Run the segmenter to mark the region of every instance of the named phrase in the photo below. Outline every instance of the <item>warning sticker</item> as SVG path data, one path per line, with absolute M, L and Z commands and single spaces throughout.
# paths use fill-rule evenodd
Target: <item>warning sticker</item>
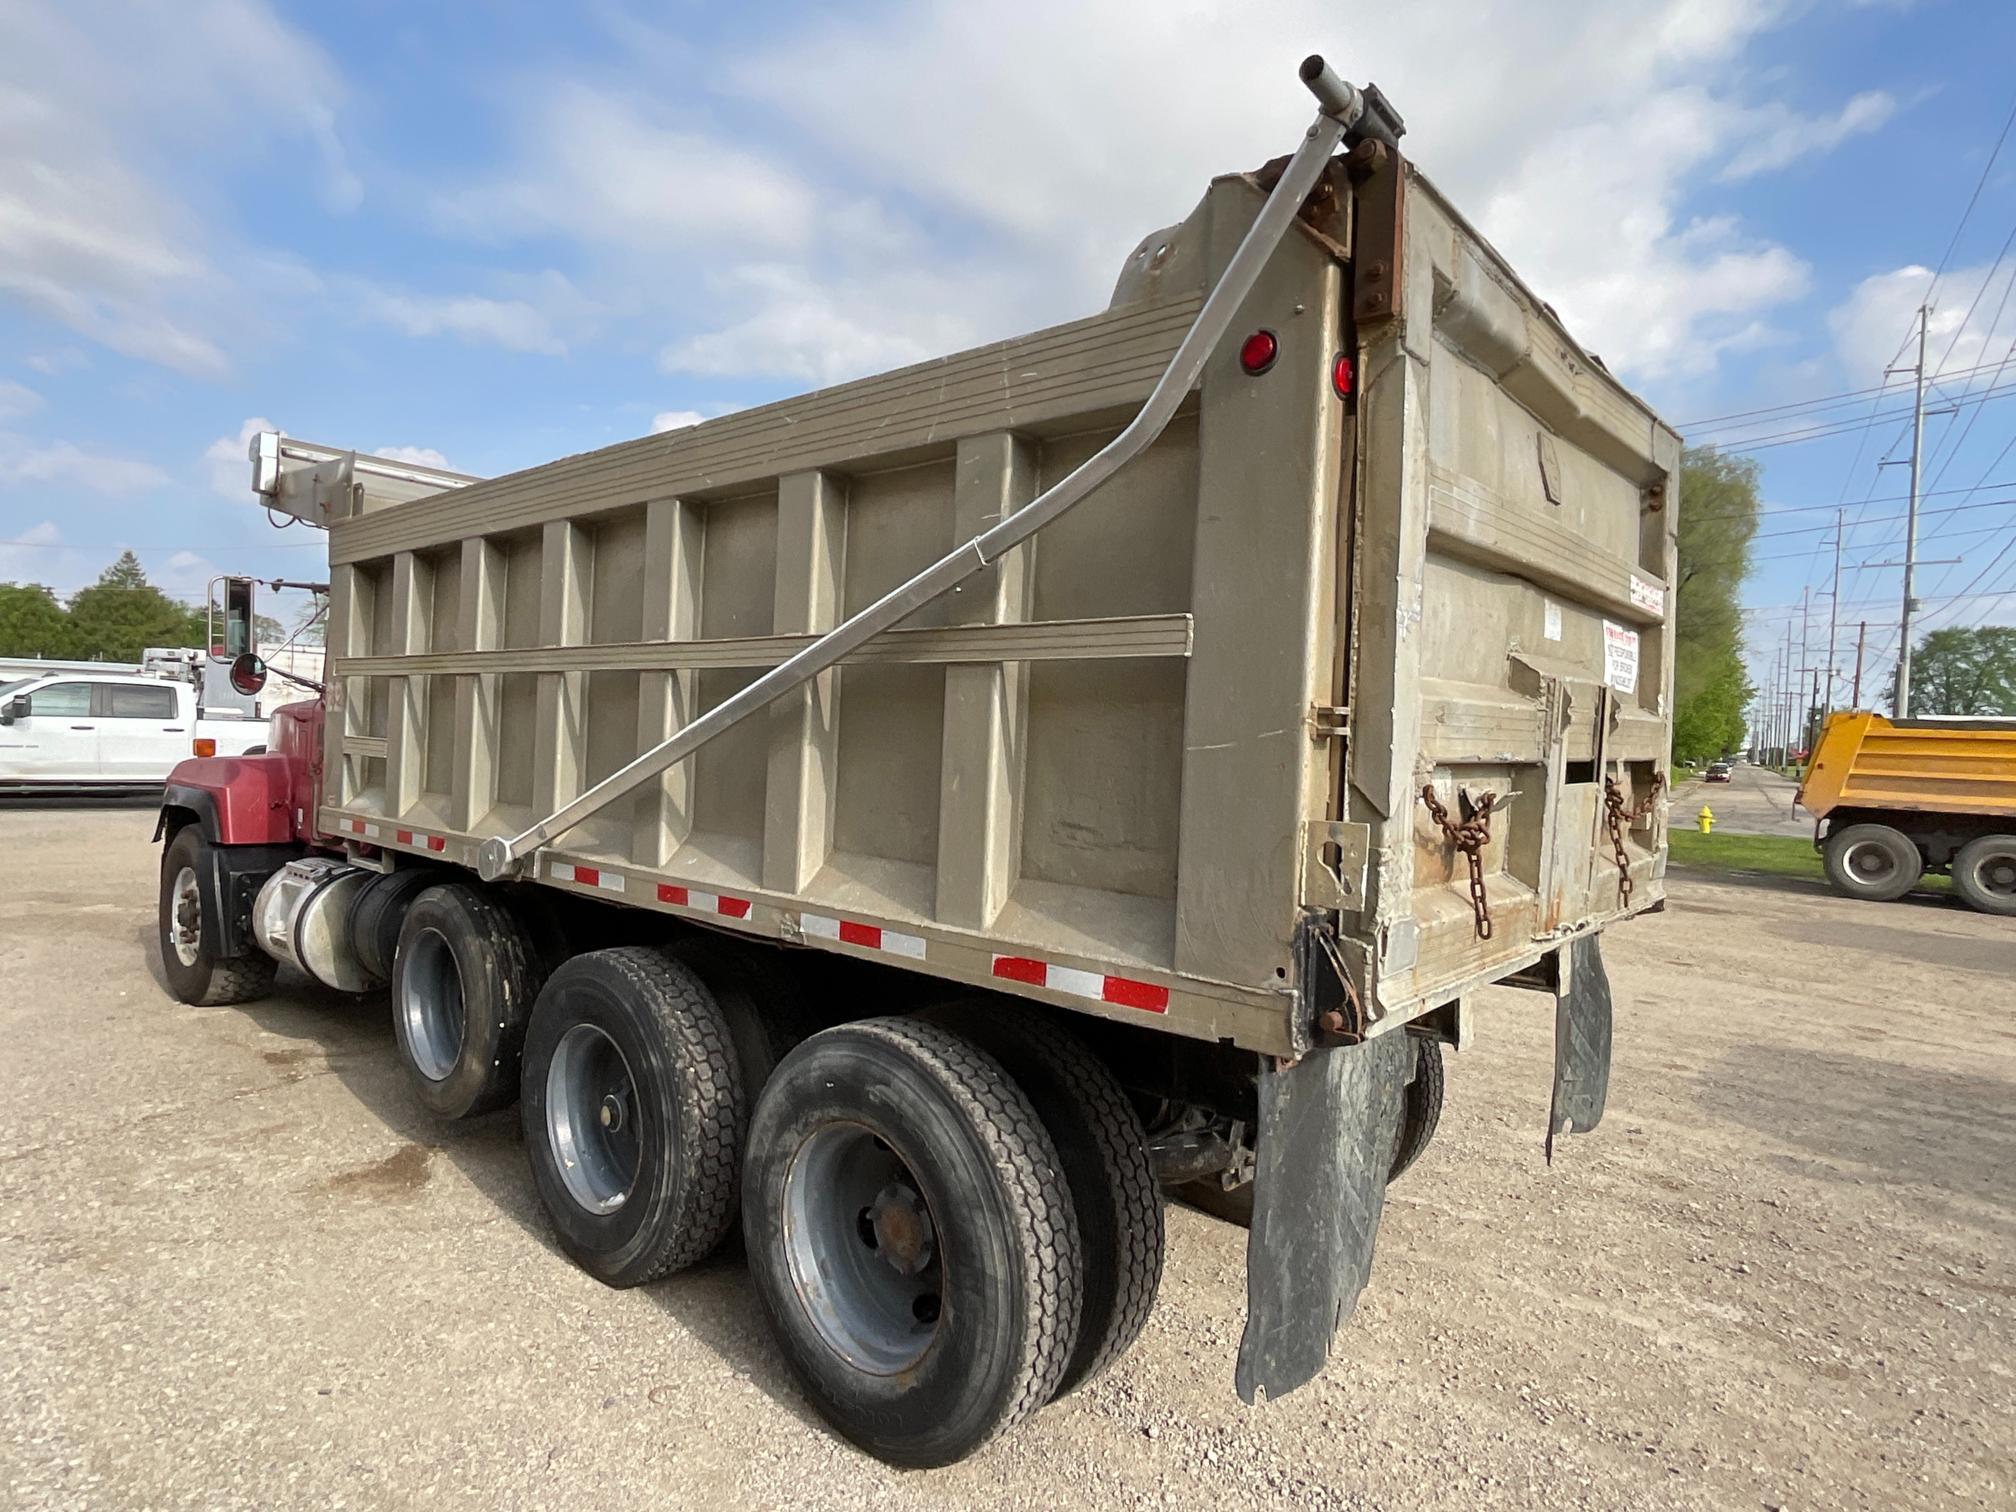
M 1561 606 L 1550 599 L 1544 601 L 1543 616 L 1543 635 L 1547 641 L 1558 641 L 1562 640 L 1563 623 Z
M 1638 677 L 1640 638 L 1638 632 L 1605 620 L 1604 625 L 1604 682 L 1612 688 L 1627 694 L 1635 694 Z
M 1630 598 L 1633 605 L 1663 617 L 1665 601 L 1665 588 L 1659 584 L 1642 579 L 1633 573 L 1630 580 Z

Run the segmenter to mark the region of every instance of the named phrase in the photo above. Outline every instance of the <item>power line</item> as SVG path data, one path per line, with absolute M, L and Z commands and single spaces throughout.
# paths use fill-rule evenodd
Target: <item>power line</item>
M 1874 387 L 1817 396 L 1810 399 L 1683 422 L 1676 428 L 1690 435 L 1704 429 L 1722 428 L 1742 419 L 1799 410 L 1843 407 L 1848 402 L 1873 394 L 1907 391 L 1910 385 L 1900 381 L 1888 380 Z M 1926 381 L 1944 383 L 1984 371 L 1997 364 L 1984 362 L 1974 367 L 1942 371 Z
M 326 549 L 326 542 L 317 540 L 297 542 L 244 542 L 159 545 L 129 545 L 116 542 L 110 549 L 117 551 L 236 551 L 278 549 Z M 17 548 L 71 550 L 83 552 L 97 552 L 108 548 L 78 545 L 69 542 L 16 539 L 0 539 L 0 546 Z
M 1816 426 L 1772 433 L 1727 443 L 1713 441 L 1705 443 L 1718 452 L 1735 453 L 1764 449 L 1867 430 L 1890 421 L 1907 419 L 1912 413 L 1911 408 L 1899 407 L 1887 410 L 1877 410 L 1860 419 L 1828 421 Z M 2016 392 L 2016 382 L 1980 389 L 1954 396 L 1951 401 L 1957 409 L 1972 405 L 1978 406 L 1991 398 L 2005 397 Z

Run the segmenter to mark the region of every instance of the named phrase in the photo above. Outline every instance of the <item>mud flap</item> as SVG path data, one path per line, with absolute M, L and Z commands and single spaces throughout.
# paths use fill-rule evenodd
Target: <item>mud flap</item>
M 1564 949 L 1565 984 L 1556 987 L 1556 1046 L 1555 1073 L 1545 1149 L 1550 1163 L 1555 1135 L 1564 1132 L 1586 1132 L 1598 1126 L 1605 1110 L 1612 1048 L 1612 995 L 1600 952 L 1600 937 L 1593 933 L 1574 938 Z
M 1310 1380 L 1326 1363 L 1334 1330 L 1351 1312 L 1368 1279 L 1402 1102 L 1416 1047 L 1405 1033 L 1391 1033 L 1358 1045 L 1314 1051 L 1283 1070 L 1267 1062 L 1260 1078 L 1254 1208 L 1247 1253 L 1248 1305 L 1235 1382 L 1241 1399 L 1251 1405 L 1261 1393 L 1274 1400 Z

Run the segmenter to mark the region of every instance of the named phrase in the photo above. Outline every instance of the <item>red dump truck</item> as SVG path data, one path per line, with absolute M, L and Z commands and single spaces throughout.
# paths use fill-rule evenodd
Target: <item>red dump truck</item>
M 1228 1195 L 1251 1225 L 1239 1392 L 1276 1397 L 1314 1376 L 1367 1279 L 1386 1185 L 1433 1134 L 1444 1047 L 1463 1044 L 1474 993 L 1503 982 L 1544 992 L 1558 1049 L 1547 1135 L 1595 1126 L 1606 1098 L 1612 1020 L 1599 931 L 1662 902 L 1678 438 L 1609 375 L 1400 152 L 1397 114 L 1309 59 L 1317 115 L 1290 157 L 1212 181 L 1194 210 L 1131 251 L 1107 310 L 1002 343 L 486 481 L 261 436 L 253 448 L 259 501 L 329 531 L 327 696 L 278 711 L 270 754 L 179 767 L 162 810 L 161 952 L 178 997 L 220 1004 L 268 991 L 282 962 L 342 990 L 385 990 L 415 1095 L 442 1119 L 519 1106 L 534 1183 L 565 1253 L 612 1287 L 649 1282 L 709 1254 L 737 1224 L 779 1345 L 815 1407 L 849 1439 L 900 1465 L 948 1463 L 1111 1365 L 1143 1327 L 1163 1265 L 1163 1189 Z

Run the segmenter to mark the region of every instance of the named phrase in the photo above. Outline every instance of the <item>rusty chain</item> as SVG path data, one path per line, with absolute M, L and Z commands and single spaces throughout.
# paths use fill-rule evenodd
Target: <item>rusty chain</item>
M 1422 788 L 1421 797 L 1433 822 L 1442 832 L 1449 844 L 1466 857 L 1470 898 L 1475 918 L 1476 937 L 1485 940 L 1492 938 L 1493 928 L 1482 868 L 1481 852 L 1490 839 L 1489 824 L 1500 795 L 1488 791 L 1472 804 L 1459 789 L 1459 802 L 1471 810 L 1461 822 L 1452 821 L 1431 784 Z
M 1604 804 L 1609 833 L 1620 878 L 1620 906 L 1628 908 L 1635 884 L 1630 874 L 1630 864 L 1624 841 L 1624 832 L 1627 827 L 1633 827 L 1650 812 L 1664 786 L 1664 773 L 1654 771 L 1648 792 L 1638 804 L 1626 809 L 1623 791 L 1612 776 L 1604 778 Z

